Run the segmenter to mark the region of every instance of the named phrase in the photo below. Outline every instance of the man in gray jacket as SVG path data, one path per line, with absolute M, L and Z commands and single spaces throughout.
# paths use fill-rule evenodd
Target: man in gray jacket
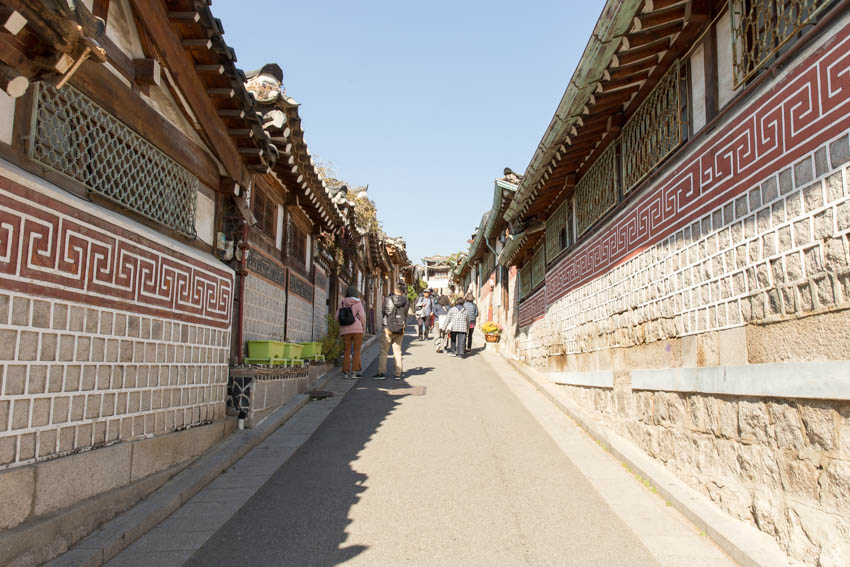
M 399 283 L 394 287 L 394 293 L 387 297 L 382 310 L 383 319 L 383 333 L 380 344 L 378 372 L 373 378 L 382 380 L 386 378 L 387 360 L 390 347 L 392 346 L 395 363 L 395 379 L 400 380 L 403 374 L 402 355 L 402 345 L 409 308 L 409 301 L 406 295 L 403 284 Z

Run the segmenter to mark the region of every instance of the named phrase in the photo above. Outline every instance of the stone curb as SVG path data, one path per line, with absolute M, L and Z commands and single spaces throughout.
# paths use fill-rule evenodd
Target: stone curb
M 124 513 L 114 518 L 74 546 L 71 550 L 45 565 L 52 567 L 100 567 L 110 560 L 169 516 L 278 429 L 310 401 L 309 394 L 298 394 L 293 399 L 270 415 L 254 428 L 236 432 L 211 449 L 149 496 Z M 322 389 L 334 378 L 341 374 L 341 367 L 333 367 L 314 381 L 314 389 Z M 372 337 L 363 344 L 362 350 L 370 349 L 377 344 L 377 337 Z M 364 367 L 368 364 L 364 353 Z
M 500 354 L 485 351 L 488 356 L 499 356 L 564 413 L 579 424 L 593 439 L 602 444 L 612 454 L 630 467 L 634 472 L 650 482 L 655 489 L 674 507 L 700 529 L 733 559 L 744 567 L 766 567 L 797 566 L 801 565 L 785 555 L 773 538 L 745 522 L 733 518 L 725 513 L 699 493 L 686 485 L 676 476 L 624 438 L 612 431 L 575 403 L 553 391 L 554 386 L 536 370 Z

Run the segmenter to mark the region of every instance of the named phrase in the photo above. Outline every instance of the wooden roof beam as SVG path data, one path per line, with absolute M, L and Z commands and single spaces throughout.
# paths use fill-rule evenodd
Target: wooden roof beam
M 634 18 L 633 31 L 648 30 L 674 22 L 678 21 L 683 22 L 685 18 L 686 6 L 687 3 L 683 2 L 665 8 L 656 10 L 652 12 L 640 14 Z
M 666 37 L 640 47 L 636 47 L 631 49 L 623 50 L 615 54 L 612 59 L 612 65 L 616 67 L 631 64 L 649 57 L 656 56 L 669 48 L 671 42 L 669 37 Z
M 610 80 L 619 80 L 627 78 L 634 74 L 649 70 L 656 66 L 660 57 L 656 56 L 655 57 L 651 57 L 638 62 L 627 65 L 616 67 L 612 67 L 607 70 L 607 75 Z
M 601 82 L 602 93 L 604 93 L 616 91 L 620 89 L 624 89 L 634 85 L 638 85 L 644 81 L 649 75 L 649 68 L 630 75 L 625 76 L 621 79 L 605 81 Z
M 671 37 L 681 31 L 682 24 L 676 20 L 667 24 L 657 26 L 650 30 L 634 31 L 625 36 L 626 42 L 629 49 L 640 47 L 658 40 L 663 37 Z

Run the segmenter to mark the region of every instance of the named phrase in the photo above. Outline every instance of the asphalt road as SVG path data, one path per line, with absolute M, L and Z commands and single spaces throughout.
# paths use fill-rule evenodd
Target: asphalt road
M 409 336 L 405 343 L 406 379 L 400 382 L 371 380 L 376 363 L 310 438 L 235 515 L 192 556 L 187 565 L 204 566 L 455 565 L 645 566 L 658 564 L 648 550 L 611 508 L 493 370 L 477 354 L 462 360 L 434 352 L 432 343 L 414 341 Z

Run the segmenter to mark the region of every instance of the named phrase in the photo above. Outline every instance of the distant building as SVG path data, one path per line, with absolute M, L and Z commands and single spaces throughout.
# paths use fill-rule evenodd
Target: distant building
M 452 264 L 451 259 L 447 256 L 436 255 L 423 258 L 424 265 L 423 274 L 423 278 L 429 288 L 438 294 L 446 294 L 450 293 L 450 274 L 452 270 Z

